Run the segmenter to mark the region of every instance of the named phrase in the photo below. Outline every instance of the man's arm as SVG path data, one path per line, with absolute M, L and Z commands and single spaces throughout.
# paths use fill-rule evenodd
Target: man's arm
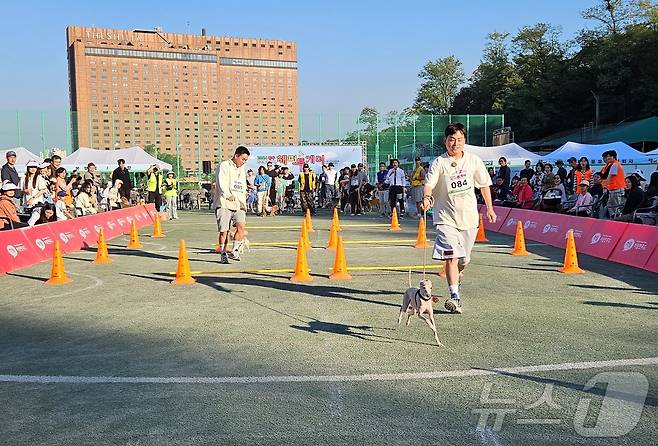
M 219 190 L 221 191 L 221 196 L 226 199 L 230 201 L 234 201 L 235 197 L 230 193 L 229 177 L 226 171 L 222 176 L 221 164 L 217 169 L 216 178 L 216 182 L 219 186 Z
M 485 202 L 487 210 L 487 216 L 490 223 L 496 223 L 497 217 L 493 209 L 493 207 L 490 187 L 485 186 L 480 189 L 481 194 Z

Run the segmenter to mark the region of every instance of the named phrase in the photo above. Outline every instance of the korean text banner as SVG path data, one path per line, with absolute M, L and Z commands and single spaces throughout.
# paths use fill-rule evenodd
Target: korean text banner
M 321 146 L 307 145 L 309 146 L 263 146 L 249 147 L 250 157 L 246 164 L 246 170 L 252 169 L 256 175 L 259 166 L 266 166 L 267 162 L 277 165 L 289 167 L 292 173 L 296 175 L 301 171 L 303 164 L 308 164 L 310 168 L 318 174 L 321 173 L 321 168 L 323 164 L 333 163 L 336 169 L 363 162 L 363 148 L 359 145 Z

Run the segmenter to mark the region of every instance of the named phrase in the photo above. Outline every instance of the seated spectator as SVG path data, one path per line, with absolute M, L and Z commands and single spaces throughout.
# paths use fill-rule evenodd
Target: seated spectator
M 586 180 L 581 180 L 579 186 L 579 190 L 577 195 L 577 199 L 574 207 L 570 208 L 567 212 L 581 216 L 589 217 L 592 213 L 592 203 L 593 199 L 592 195 L 588 191 L 589 186 L 589 182 Z
M 57 218 L 55 213 L 55 209 L 54 205 L 47 203 L 41 207 L 41 212 L 39 217 L 34 224 L 37 225 L 57 221 Z
M 513 190 L 513 194 L 514 200 L 508 200 L 502 204 L 509 207 L 516 207 L 524 209 L 531 209 L 533 205 L 533 193 L 532 189 L 528 183 L 528 179 L 523 176 Z
M 510 189 L 512 192 L 517 185 L 518 185 L 519 181 L 519 177 L 515 175 L 512 179 L 511 181 L 511 185 L 509 189 Z
M 496 176 L 495 171 L 493 167 L 488 167 L 487 170 L 491 179 L 493 184 L 495 184 L 495 182 Z
M 57 194 L 57 198 L 55 202 L 55 210 L 58 221 L 61 221 L 73 219 L 74 217 L 69 210 L 65 200 L 67 196 L 67 191 L 58 191 Z
M 601 182 L 601 177 L 600 173 L 595 173 L 591 175 L 592 180 L 591 185 L 589 191 L 593 198 L 597 196 L 600 200 L 603 195 L 603 188 Z
M 86 181 L 79 192 L 76 196 L 75 201 L 75 207 L 77 216 L 81 216 L 93 214 L 99 213 L 98 212 L 97 206 L 94 205 L 94 201 L 92 197 L 96 197 L 93 193 L 93 185 L 91 181 Z
M 21 189 L 18 185 L 14 184 L 9 180 L 3 182 L 1 189 L 0 204 L 0 230 L 9 230 L 29 226 L 26 224 L 21 222 L 17 214 L 17 208 L 14 201 L 16 191 Z
M 561 191 L 562 194 L 561 199 L 561 204 L 564 204 L 567 200 L 567 195 L 565 187 L 561 177 L 557 174 L 554 178 L 554 184 L 553 189 L 557 189 Z
M 625 190 L 624 194 L 625 200 L 621 215 L 615 218 L 616 221 L 632 222 L 634 213 L 641 205 L 644 199 L 644 193 L 640 188 L 638 178 L 632 174 L 626 177 L 625 182 Z
M 108 192 L 107 201 L 108 209 L 111 210 L 119 209 L 122 207 L 122 203 L 121 190 L 123 185 L 123 181 L 119 179 L 116 179 L 114 185 L 110 188 Z
M 495 202 L 501 203 L 507 199 L 508 191 L 509 191 L 508 187 L 504 183 L 504 178 L 500 177 L 495 179 L 495 184 L 492 188 L 492 197 Z

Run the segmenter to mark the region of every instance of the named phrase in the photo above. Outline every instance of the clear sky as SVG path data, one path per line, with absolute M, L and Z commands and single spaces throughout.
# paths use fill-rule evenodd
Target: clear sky
M 123 1 L 4 1 L 0 31 L 3 44 L 0 48 L 0 111 L 17 110 L 65 110 L 68 106 L 68 81 L 65 32 L 67 24 L 125 29 L 161 27 L 168 32 L 199 34 L 204 26 L 210 35 L 296 40 L 298 49 L 299 108 L 302 113 L 357 112 L 364 106 L 376 107 L 379 111 L 400 110 L 412 104 L 419 85 L 418 72 L 427 61 L 454 54 L 461 59 L 468 77 L 479 62 L 487 33 L 495 30 L 514 33 L 522 26 L 545 22 L 562 26 L 564 39 L 572 38 L 579 29 L 594 25 L 580 18 L 580 11 L 594 4 L 597 0 L 500 0 L 384 2 L 335 0 L 325 2 L 305 1 Z

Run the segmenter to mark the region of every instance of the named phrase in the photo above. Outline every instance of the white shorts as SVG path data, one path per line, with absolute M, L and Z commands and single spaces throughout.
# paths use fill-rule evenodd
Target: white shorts
M 436 225 L 436 229 L 437 233 L 433 250 L 432 258 L 435 260 L 444 260 L 458 258 L 461 264 L 465 265 L 469 263 L 471 254 L 477 234 L 477 228 L 462 230 L 446 225 Z
M 228 232 L 232 224 L 236 225 L 240 223 L 246 224 L 246 214 L 244 210 L 240 209 L 235 211 L 224 208 L 216 208 L 215 213 L 217 222 L 218 232 Z

